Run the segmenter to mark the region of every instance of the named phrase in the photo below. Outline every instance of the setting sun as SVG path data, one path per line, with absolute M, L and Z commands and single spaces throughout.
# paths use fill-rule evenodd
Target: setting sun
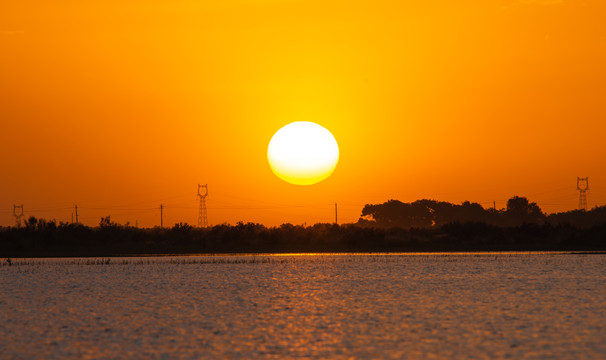
M 336 167 L 339 156 L 338 144 L 332 134 L 325 128 L 312 122 L 298 121 L 287 125 L 277 131 L 270 141 L 268 149 L 268 160 L 273 171 L 278 177 L 290 183 L 298 185 L 312 185 L 329 177 Z

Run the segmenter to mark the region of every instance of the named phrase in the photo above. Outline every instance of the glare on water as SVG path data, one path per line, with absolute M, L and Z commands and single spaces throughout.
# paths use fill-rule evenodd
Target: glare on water
M 12 259 L 12 266 L 3 260 L 0 270 L 0 359 L 31 358 L 280 358 L 298 357 L 321 358 L 572 358 L 602 358 L 606 356 L 605 328 L 606 310 L 606 255 L 562 254 L 492 254 L 316 255 L 155 257 L 96 259 Z

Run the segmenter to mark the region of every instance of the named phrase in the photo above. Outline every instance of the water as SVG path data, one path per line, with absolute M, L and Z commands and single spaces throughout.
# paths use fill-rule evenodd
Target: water
M 537 254 L 435 255 L 338 255 L 125 258 L 99 259 L 16 259 L 10 267 L 4 260 L 0 268 L 0 359 L 42 358 L 53 359 L 74 358 L 331 358 L 344 359 L 457 358 L 570 359 L 606 357 L 606 255 Z

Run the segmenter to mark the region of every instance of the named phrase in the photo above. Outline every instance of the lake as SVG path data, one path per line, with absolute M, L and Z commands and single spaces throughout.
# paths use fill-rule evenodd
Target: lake
M 279 359 L 288 358 L 383 359 L 452 358 L 573 359 L 606 357 L 606 255 L 557 253 L 473 253 L 469 254 L 333 254 L 230 256 L 190 256 L 107 258 L 12 259 L 11 265 L 3 258 L 0 268 L 0 359 L 175 358 L 258 358 Z

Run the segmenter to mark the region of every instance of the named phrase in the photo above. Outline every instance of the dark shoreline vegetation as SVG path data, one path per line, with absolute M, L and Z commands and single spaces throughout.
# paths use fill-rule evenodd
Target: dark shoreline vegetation
M 506 210 L 484 209 L 480 204 L 465 202 L 459 205 L 431 200 L 421 200 L 409 203 L 392 200 L 376 205 L 366 205 L 358 222 L 354 224 L 317 224 L 305 227 L 300 225 L 284 224 L 278 227 L 266 227 L 260 224 L 241 222 L 235 225 L 219 225 L 203 229 L 180 223 L 171 228 L 140 228 L 114 223 L 109 216 L 102 218 L 98 227 L 90 227 L 80 224 L 58 223 L 30 217 L 22 227 L 0 227 L 0 257 L 101 256 L 139 255 L 239 253 L 302 253 L 395 252 L 506 251 L 606 251 L 606 206 L 595 208 L 589 211 L 573 211 L 547 215 L 535 204 L 522 197 L 514 197 L 508 201 Z

